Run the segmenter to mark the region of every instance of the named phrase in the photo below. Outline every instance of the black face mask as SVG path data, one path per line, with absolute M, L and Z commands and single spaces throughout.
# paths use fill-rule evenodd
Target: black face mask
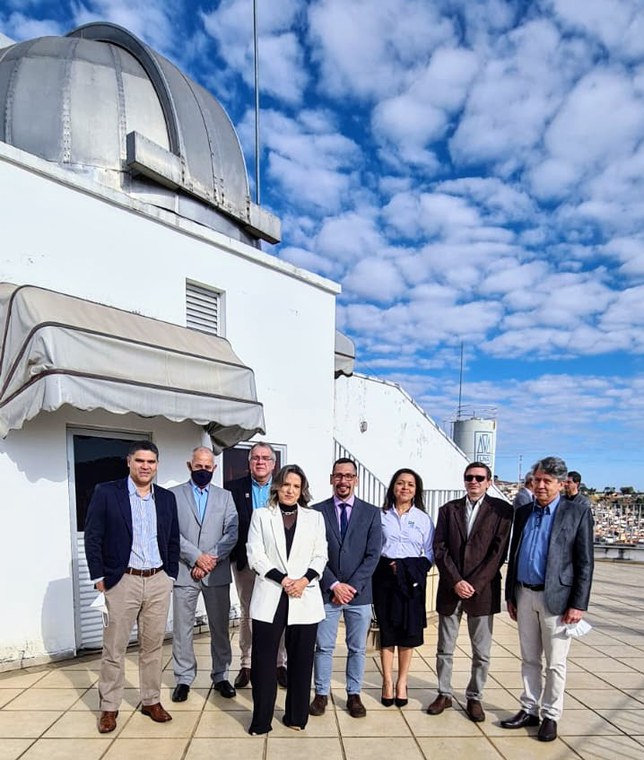
M 194 483 L 200 488 L 205 488 L 211 481 L 213 476 L 213 472 L 203 469 L 198 469 L 194 470 L 191 470 L 191 476 Z

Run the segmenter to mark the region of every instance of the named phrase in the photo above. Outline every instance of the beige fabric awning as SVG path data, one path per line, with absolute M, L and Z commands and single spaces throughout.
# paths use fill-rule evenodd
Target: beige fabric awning
M 29 285 L 21 286 L 0 282 L 0 326 L 2 341 L 0 360 L 0 434 L 3 438 L 42 411 L 53 411 L 66 404 L 87 411 L 99 408 L 118 414 L 132 412 L 144 417 L 162 416 L 172 421 L 191 420 L 205 427 L 217 451 L 264 432 L 263 406 L 257 401 L 253 371 L 241 363 L 225 339 L 85 300 Z
M 350 376 L 354 373 L 355 355 L 355 346 L 352 340 L 342 333 L 336 330 L 335 335 L 335 379 L 341 375 Z

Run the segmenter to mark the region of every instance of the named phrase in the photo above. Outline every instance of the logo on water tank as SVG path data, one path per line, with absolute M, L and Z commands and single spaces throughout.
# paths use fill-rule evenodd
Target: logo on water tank
M 474 437 L 475 447 L 475 459 L 487 465 L 492 469 L 494 454 L 494 447 L 493 434 L 488 431 L 475 431 Z

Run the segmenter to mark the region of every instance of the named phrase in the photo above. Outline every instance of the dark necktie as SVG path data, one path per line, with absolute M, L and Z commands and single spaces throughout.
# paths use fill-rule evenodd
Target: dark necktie
M 339 503 L 340 511 L 340 529 L 341 539 L 344 540 L 347 531 L 348 525 L 348 519 L 346 509 L 348 505 L 345 503 Z

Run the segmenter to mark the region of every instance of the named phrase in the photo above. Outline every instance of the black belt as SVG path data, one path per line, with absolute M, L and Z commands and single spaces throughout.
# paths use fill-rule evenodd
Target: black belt
M 524 588 L 537 592 L 543 591 L 545 587 L 544 584 L 537 585 L 525 583 L 520 581 L 518 581 L 518 585 Z
M 125 572 L 128 574 L 145 578 L 153 576 L 159 572 L 163 569 L 162 565 L 161 567 L 149 569 L 139 569 L 128 567 Z

